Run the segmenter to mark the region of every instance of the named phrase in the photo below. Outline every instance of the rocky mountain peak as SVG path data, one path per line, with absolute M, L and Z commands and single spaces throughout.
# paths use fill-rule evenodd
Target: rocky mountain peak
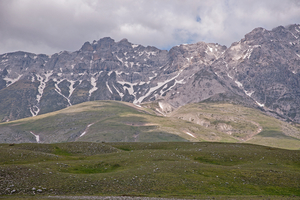
M 265 112 L 283 119 L 300 122 L 300 90 L 300 46 L 299 42 L 300 30 L 299 25 L 292 25 L 285 27 L 278 27 L 270 31 L 260 28 L 256 28 L 239 41 L 234 43 L 228 48 L 219 44 L 200 42 L 193 44 L 180 45 L 172 48 L 168 51 L 159 49 L 155 47 L 132 44 L 126 38 L 116 43 L 110 36 L 91 43 L 85 42 L 79 51 L 73 52 L 67 52 L 63 51 L 49 56 L 40 54 L 38 55 L 25 52 L 17 52 L 0 55 L 0 120 L 5 121 L 32 116 L 57 110 L 86 101 L 99 100 L 115 100 L 132 102 L 137 105 L 147 101 L 164 101 L 168 106 L 168 110 L 193 102 L 198 102 L 206 100 L 233 102 L 265 110 Z
M 118 42 L 117 43 L 117 44 L 120 48 L 129 49 L 133 48 L 131 43 L 129 42 L 128 41 L 125 37 L 124 39 L 123 39 Z
M 102 50 L 102 51 L 107 49 L 114 45 L 115 43 L 115 42 L 112 38 L 108 37 L 103 37 L 105 38 L 102 38 L 95 43 L 93 43 L 93 46 L 95 50 Z
M 118 42 L 121 43 L 129 43 L 130 44 L 128 41 L 128 39 L 124 38 Z
M 88 42 L 85 42 L 83 46 L 82 46 L 80 50 L 85 51 L 93 51 L 94 49 L 92 45 Z
M 285 27 L 283 26 L 279 26 L 274 28 L 273 27 L 272 32 L 285 32 Z
M 240 41 L 242 42 L 246 42 L 250 45 L 254 43 L 258 43 L 263 41 L 268 38 L 269 34 L 270 35 L 268 30 L 267 30 L 263 28 L 259 27 L 260 28 L 256 28 L 249 33 L 245 35 L 245 37 Z

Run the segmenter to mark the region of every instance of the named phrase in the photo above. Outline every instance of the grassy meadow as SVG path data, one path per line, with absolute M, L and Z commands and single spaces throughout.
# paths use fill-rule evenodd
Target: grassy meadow
M 263 199 L 271 197 L 271 199 L 283 199 L 300 198 L 300 150 L 288 150 L 249 144 L 200 142 L 154 142 L 150 143 L 136 142 L 106 143 L 73 142 L 69 143 L 45 144 L 16 144 L 12 146 L 8 144 L 0 144 L 0 195 L 4 198 L 47 198 L 51 196 L 63 195 L 70 196 L 128 196 L 169 198 L 202 199 L 212 198 L 221 199 Z
M 165 114 L 157 102 L 143 104 L 139 107 L 130 103 L 113 101 L 94 101 L 71 106 L 65 109 L 50 113 L 0 124 L 0 194 L 0 198 L 11 199 L 60 199 L 112 199 L 104 196 L 112 196 L 116 199 L 159 199 L 164 198 L 187 199 L 300 199 L 300 136 L 299 125 L 284 122 L 269 116 L 258 110 L 228 103 L 205 103 L 189 104 Z M 35 135 L 39 136 L 38 143 Z

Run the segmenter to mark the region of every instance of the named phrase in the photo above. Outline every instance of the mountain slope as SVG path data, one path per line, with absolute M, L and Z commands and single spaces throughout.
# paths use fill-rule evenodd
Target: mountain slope
M 300 115 L 299 111 L 300 101 L 300 78 L 299 74 L 300 70 L 300 25 L 291 25 L 286 27 L 281 26 L 269 31 L 262 28 L 258 28 L 249 33 L 240 41 L 231 45 L 218 61 L 213 64 L 214 71 L 220 76 L 225 79 L 230 79 L 234 81 L 237 87 L 243 90 L 244 94 L 254 100 L 256 104 L 267 112 L 290 121 L 300 122 Z
M 300 140 L 299 127 L 293 126 L 287 123 L 266 115 L 255 109 L 247 108 L 242 106 L 230 104 L 211 103 L 189 104 L 166 114 L 164 114 L 163 106 L 161 102 L 144 103 L 139 107 L 131 103 L 115 101 L 91 101 L 68 107 L 62 110 L 28 118 L 2 123 L 0 125 L 0 143 L 19 143 L 23 142 L 42 143 L 72 142 L 77 141 L 100 142 L 136 142 L 191 141 L 195 142 L 202 141 L 227 142 L 247 142 L 251 143 L 290 149 L 300 149 Z
M 178 109 L 168 114 L 169 117 L 176 117 L 205 127 L 209 129 L 223 132 L 237 139 L 238 141 L 256 144 L 285 148 L 292 145 L 296 149 L 300 148 L 300 126 L 293 126 L 287 123 L 266 115 L 262 112 L 255 109 L 248 108 L 240 105 L 224 103 L 210 103 L 205 103 L 189 104 Z
M 175 86 L 179 84 L 183 84 L 185 79 L 189 77 L 192 71 L 197 72 L 200 63 L 202 67 L 212 62 L 226 47 L 218 45 L 213 52 L 204 52 L 211 44 L 199 43 L 194 45 L 175 47 L 168 52 L 160 50 L 154 47 L 145 47 L 129 43 L 126 39 L 116 42 L 110 38 L 104 38 L 92 43 L 85 43 L 79 51 L 70 53 L 65 51 L 51 56 L 41 55 L 36 55 L 23 52 L 19 52 L 6 54 L 0 56 L 0 68 L 2 76 L 0 78 L 1 86 L 0 95 L 3 99 L 1 103 L 7 101 L 20 101 L 11 108 L 2 103 L 1 115 L 2 121 L 7 121 L 49 112 L 61 109 L 74 104 L 92 100 L 118 100 L 138 103 L 149 100 L 159 93 L 163 95 Z M 6 88 L 18 89 L 20 87 L 16 84 L 21 81 L 26 82 L 28 86 L 24 85 L 22 89 L 26 91 L 22 98 L 16 95 L 10 95 L 10 90 L 3 90 Z M 26 92 L 29 88 L 33 88 L 32 92 Z M 193 62 L 193 68 L 185 69 L 189 67 Z
M 300 106 L 299 86 L 300 46 L 299 42 L 300 30 L 300 25 L 292 25 L 285 27 L 280 26 L 270 31 L 261 28 L 255 29 L 238 42 L 233 43 L 229 48 L 218 44 L 199 42 L 194 44 L 175 46 L 168 51 L 155 48 L 132 44 L 125 39 L 117 42 L 110 38 L 103 38 L 92 43 L 86 42 L 79 51 L 71 52 L 62 51 L 53 55 L 39 55 L 23 52 L 8 53 L 0 56 L 0 120 L 8 121 L 50 112 L 83 102 L 98 100 L 115 100 L 129 102 L 136 104 L 157 100 L 163 100 L 169 104 L 170 108 L 175 109 L 187 104 L 201 102 L 207 100 L 218 102 L 224 101 L 262 110 L 266 113 L 285 121 L 300 122 L 300 115 L 298 107 Z

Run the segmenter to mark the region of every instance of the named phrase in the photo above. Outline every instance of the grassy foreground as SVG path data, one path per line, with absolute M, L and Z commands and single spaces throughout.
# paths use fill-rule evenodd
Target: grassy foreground
M 48 198 L 48 196 L 62 195 L 73 196 L 77 195 L 126 196 L 180 198 L 194 198 L 199 199 L 208 198 L 227 199 L 231 198 L 238 199 L 253 199 L 266 198 L 277 199 L 300 198 L 300 150 L 286 150 L 249 144 L 216 143 L 202 142 L 198 143 L 186 142 L 134 143 L 103 143 L 73 142 L 71 143 L 47 144 L 16 144 L 12 146 L 5 144 L 0 144 L 0 196 L 7 198 L 16 198 L 21 196 L 31 198 Z

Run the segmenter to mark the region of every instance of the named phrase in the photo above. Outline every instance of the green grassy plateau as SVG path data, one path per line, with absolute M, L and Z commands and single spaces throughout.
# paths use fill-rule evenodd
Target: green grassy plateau
M 205 199 L 300 199 L 300 134 L 299 125 L 287 123 L 266 115 L 258 110 L 226 103 L 203 103 L 189 104 L 167 113 L 159 102 L 144 103 L 139 107 L 130 103 L 114 101 L 93 101 L 72 106 L 62 110 L 37 116 L 4 123 L 0 123 L 0 146 L 0 198 L 45 199 L 59 198 L 72 199 L 84 198 L 83 196 L 123 196 L 118 199 L 125 199 L 130 196 L 165 198 Z
M 300 199 L 300 150 L 287 150 L 250 144 L 199 142 L 161 142 L 145 143 L 141 142 L 121 143 L 106 143 L 72 142 L 70 143 L 44 144 L 25 143 L 12 145 L 6 144 L 0 144 L 0 198 L 17 199 L 15 198 L 30 199 L 50 198 L 57 195 L 72 196 L 92 195 L 107 196 L 127 196 L 201 199 Z
M 163 112 L 157 102 L 146 103 L 139 107 L 130 103 L 115 101 L 94 101 L 74 105 L 62 110 L 33 117 L 2 123 L 0 123 L 0 143 L 36 143 L 37 139 L 35 135 L 39 135 L 39 143 L 73 142 L 77 141 L 94 142 L 180 142 L 184 141 L 199 142 L 207 141 L 214 142 L 249 143 L 295 150 L 300 149 L 300 132 L 299 125 L 295 125 L 287 123 L 266 115 L 262 112 L 258 110 L 237 105 L 225 103 L 203 103 L 189 104 L 171 112 L 167 113 L 163 117 Z

